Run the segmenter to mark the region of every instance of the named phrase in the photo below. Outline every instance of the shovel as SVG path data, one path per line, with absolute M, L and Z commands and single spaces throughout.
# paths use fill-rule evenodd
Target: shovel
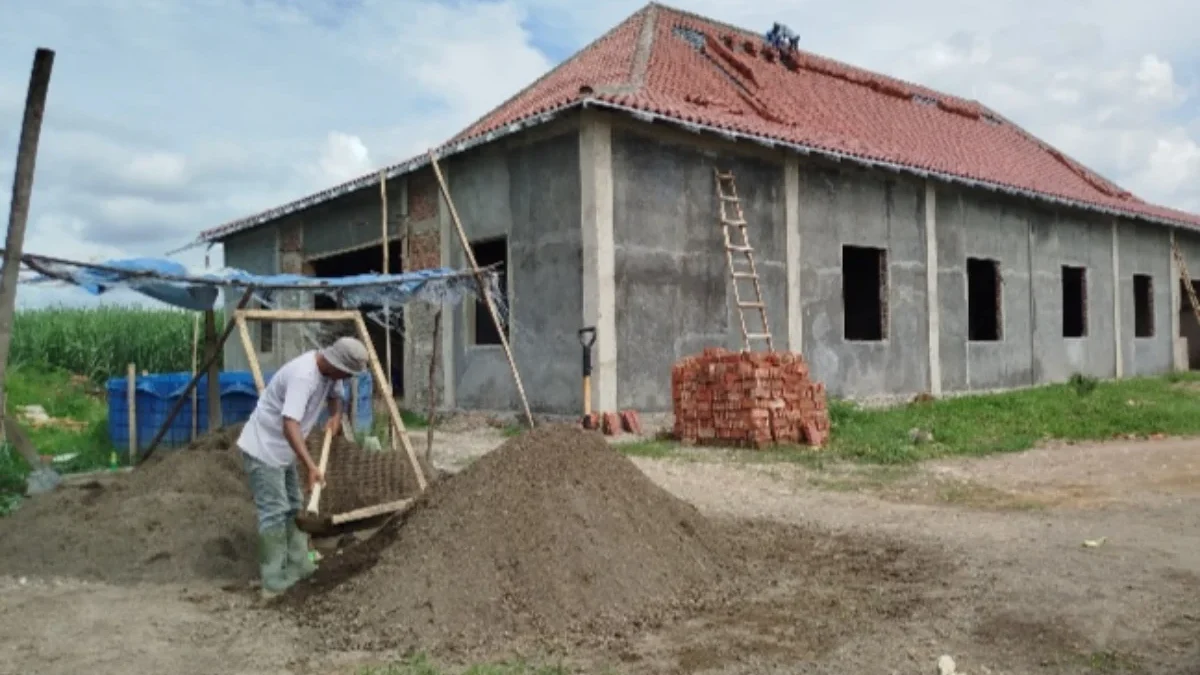
M 31 472 L 26 480 L 26 495 L 31 496 L 53 491 L 62 481 L 62 477 L 52 468 L 47 466 L 43 463 L 31 441 L 17 421 L 13 417 L 5 415 L 3 424 L 5 435 L 9 443 L 24 457 L 31 468 Z
M 295 519 L 298 529 L 310 534 L 318 534 L 327 528 L 323 518 L 317 514 L 324 481 L 314 485 L 306 510 L 298 514 Z M 327 426 L 324 433 L 322 448 L 318 464 L 319 470 L 323 476 L 327 468 L 328 458 L 333 436 L 331 431 Z

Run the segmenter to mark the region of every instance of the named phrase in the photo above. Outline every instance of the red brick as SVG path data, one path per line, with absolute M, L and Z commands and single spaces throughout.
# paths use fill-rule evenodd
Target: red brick
M 619 435 L 621 432 L 621 426 L 618 414 L 613 412 L 606 412 L 602 414 L 602 431 L 604 435 Z
M 584 429 L 591 430 L 598 430 L 600 427 L 600 419 L 599 414 L 593 412 L 582 416 L 581 423 Z
M 637 411 L 631 410 L 620 411 L 620 416 L 623 430 L 631 434 L 642 435 L 642 430 L 639 417 Z

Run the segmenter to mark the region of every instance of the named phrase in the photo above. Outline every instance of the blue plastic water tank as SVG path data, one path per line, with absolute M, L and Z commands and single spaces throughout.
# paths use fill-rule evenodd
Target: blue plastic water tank
M 139 449 L 145 450 L 191 379 L 191 372 L 143 375 L 136 378 L 136 424 Z M 244 371 L 221 372 L 217 381 L 222 423 L 228 425 L 245 422 L 254 410 L 258 397 L 252 374 Z M 115 448 L 123 450 L 128 448 L 130 431 L 126 377 L 108 379 L 107 384 L 109 437 Z M 191 442 L 192 398 L 189 394 L 159 444 L 164 447 L 178 447 Z M 373 423 L 372 378 L 368 372 L 358 375 L 358 407 L 354 428 L 361 431 L 369 429 Z M 206 375 L 201 377 L 197 386 L 196 406 L 197 412 L 197 434 L 208 432 L 208 388 Z M 348 400 L 351 389 L 347 381 L 343 386 Z M 268 383 L 274 371 L 263 374 Z M 322 410 L 321 423 L 328 417 Z

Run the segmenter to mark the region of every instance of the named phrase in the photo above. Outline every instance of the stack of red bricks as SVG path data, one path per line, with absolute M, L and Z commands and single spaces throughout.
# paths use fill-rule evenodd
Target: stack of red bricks
M 807 364 L 800 354 L 785 352 L 734 352 L 715 348 L 705 350 L 702 354 L 685 358 L 675 364 L 672 371 L 672 388 L 676 437 L 686 443 L 761 448 L 777 444 L 805 444 L 818 447 L 824 444 L 829 432 L 829 422 L 824 384 L 810 380 Z

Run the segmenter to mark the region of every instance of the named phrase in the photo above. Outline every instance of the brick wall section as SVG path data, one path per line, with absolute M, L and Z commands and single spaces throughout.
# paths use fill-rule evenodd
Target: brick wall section
M 438 308 L 421 302 L 415 302 L 406 306 L 405 373 L 405 406 L 423 414 L 427 411 L 429 387 L 429 364 L 436 349 L 439 356 L 438 370 L 435 376 L 435 396 L 439 403 L 443 402 L 441 343 L 432 344 L 433 320 Z M 438 221 L 426 219 L 423 223 L 414 221 L 409 253 L 409 265 L 411 271 L 441 267 L 441 234 Z M 443 314 L 442 331 L 447 330 L 448 315 Z M 433 202 L 435 210 L 438 203 Z
M 718 349 L 707 349 L 703 353 L 677 361 L 672 370 L 672 388 L 676 437 L 686 443 L 760 448 L 776 444 L 803 444 L 821 447 L 829 433 L 829 422 L 824 385 L 810 380 L 807 364 L 800 354 L 787 352 L 765 353 L 741 353 Z
M 436 178 L 431 168 L 425 168 L 408 176 L 407 181 L 408 216 L 414 222 L 437 218 L 439 194 L 439 189 Z
M 409 271 L 416 271 L 440 267 L 440 231 L 418 233 L 414 231 L 409 246 Z

